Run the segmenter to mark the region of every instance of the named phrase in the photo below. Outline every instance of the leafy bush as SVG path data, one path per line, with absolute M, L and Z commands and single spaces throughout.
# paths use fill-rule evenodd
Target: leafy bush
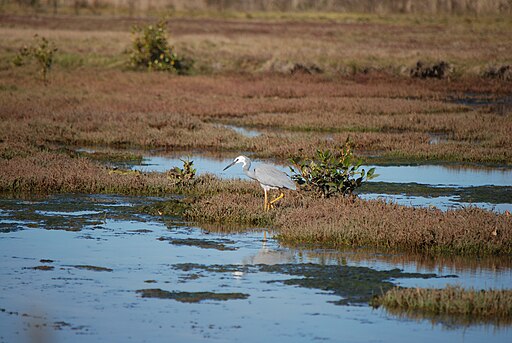
M 182 184 L 190 181 L 194 179 L 196 174 L 196 170 L 193 166 L 193 161 L 180 159 L 183 163 L 183 168 L 175 167 L 167 172 L 167 178 L 177 184 Z
M 39 70 L 41 78 L 45 83 L 48 81 L 48 74 L 53 64 L 54 55 L 57 50 L 54 44 L 44 37 L 40 37 L 36 34 L 34 37 L 35 43 L 31 46 L 26 46 L 20 49 L 18 55 L 14 58 L 13 63 L 17 66 L 21 66 L 25 64 L 27 58 L 36 60 L 39 66 Z
M 359 170 L 363 161 L 354 157 L 351 148 L 350 143 L 347 141 L 344 146 L 340 147 L 339 151 L 332 152 L 328 150 L 317 150 L 315 159 L 309 160 L 304 160 L 300 158 L 291 158 L 290 160 L 298 170 L 298 174 L 292 167 L 292 179 L 298 183 L 301 189 L 319 194 L 319 196 L 327 198 L 336 195 L 348 196 L 352 194 L 355 189 L 361 186 L 364 181 L 372 179 L 377 176 L 375 173 L 375 168 L 371 168 L 367 172 L 363 169 Z
M 145 27 L 135 26 L 131 28 L 134 35 L 132 49 L 130 56 L 130 66 L 133 68 L 147 68 L 148 70 L 163 71 L 172 71 L 181 74 L 185 74 L 189 71 L 192 61 L 184 58 L 179 58 L 175 52 L 173 47 L 169 47 L 167 39 L 167 20 L 161 20 L 155 25 L 148 25 Z

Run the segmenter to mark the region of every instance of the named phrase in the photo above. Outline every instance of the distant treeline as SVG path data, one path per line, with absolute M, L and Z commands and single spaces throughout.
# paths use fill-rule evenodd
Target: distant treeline
M 5 10 L 10 5 L 40 10 L 57 12 L 64 9 L 74 9 L 77 13 L 81 8 L 99 12 L 109 9 L 115 12 L 127 12 L 131 14 L 156 10 L 197 11 L 240 11 L 244 12 L 267 11 L 287 11 L 348 12 L 371 13 L 406 13 L 429 14 L 493 14 L 512 15 L 512 0 L 0 0 L 0 7 Z

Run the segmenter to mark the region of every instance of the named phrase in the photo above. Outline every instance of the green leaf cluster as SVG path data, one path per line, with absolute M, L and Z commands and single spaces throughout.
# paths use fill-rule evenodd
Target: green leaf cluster
M 366 181 L 376 177 L 375 168 L 371 168 L 367 171 L 360 169 L 362 164 L 362 160 L 355 157 L 352 151 L 350 142 L 348 141 L 336 151 L 324 150 L 317 150 L 315 157 L 311 160 L 294 157 L 290 160 L 297 170 L 290 168 L 292 173 L 292 179 L 297 182 L 302 190 L 309 191 L 326 198 L 339 195 L 344 196 L 352 195 L 354 190 L 362 185 Z
M 130 67 L 137 69 L 140 68 L 146 68 L 151 71 L 168 71 L 175 72 L 179 74 L 186 74 L 189 70 L 192 63 L 190 59 L 181 58 L 176 54 L 174 48 L 169 46 L 167 39 L 167 20 L 161 20 L 157 23 L 143 27 L 137 26 L 132 27 L 133 40 L 129 63 Z
M 187 159 L 187 160 L 180 159 L 183 163 L 183 168 L 175 167 L 168 171 L 167 174 L 168 179 L 178 184 L 181 184 L 189 182 L 195 178 L 196 174 L 196 170 L 193 166 L 193 161 Z
M 39 73 L 42 80 L 46 83 L 48 80 L 48 74 L 53 64 L 55 51 L 59 50 L 55 46 L 53 42 L 44 37 L 40 37 L 36 34 L 34 37 L 34 44 L 30 46 L 25 46 L 19 50 L 18 54 L 14 57 L 13 64 L 16 66 L 21 66 L 25 64 L 27 59 L 35 59 L 39 67 Z

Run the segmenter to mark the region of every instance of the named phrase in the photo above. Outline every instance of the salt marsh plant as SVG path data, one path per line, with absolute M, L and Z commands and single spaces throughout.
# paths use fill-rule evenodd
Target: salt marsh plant
M 27 60 L 34 60 L 38 63 L 40 77 L 45 83 L 48 82 L 48 74 L 53 64 L 55 52 L 57 51 L 55 44 L 44 37 L 40 37 L 36 34 L 34 37 L 34 41 L 32 45 L 22 47 L 19 52 L 15 57 L 13 61 L 14 65 L 21 66 L 25 64 Z
M 167 172 L 167 178 L 177 184 L 183 184 L 194 179 L 196 174 L 196 170 L 193 166 L 193 161 L 186 159 L 180 159 L 183 163 L 183 168 L 175 167 Z
M 148 70 L 177 72 L 179 74 L 186 74 L 189 68 L 190 61 L 178 57 L 173 47 L 169 46 L 167 39 L 167 20 L 160 20 L 158 23 L 145 26 L 146 27 L 135 26 L 132 28 L 133 38 L 132 50 L 129 63 L 132 68 L 147 68 Z
M 348 139 L 343 147 L 342 145 L 337 151 L 323 150 L 317 150 L 315 157 L 310 160 L 306 160 L 295 157 L 290 160 L 298 170 L 298 174 L 293 168 L 290 168 L 293 174 L 292 179 L 298 183 L 301 189 L 318 194 L 322 197 L 327 198 L 336 195 L 348 196 L 352 194 L 354 190 L 362 185 L 364 181 L 372 179 L 376 176 L 375 172 L 375 168 L 370 168 L 367 172 L 363 169 L 359 170 L 362 164 L 362 160 L 354 156 L 351 148 L 351 144 Z
M 480 320 L 484 322 L 491 321 L 505 323 L 510 323 L 512 319 L 512 290 L 487 290 L 465 289 L 459 286 L 448 286 L 442 289 L 402 288 L 397 287 L 390 290 L 381 296 L 375 297 L 371 303 L 374 307 L 383 306 L 391 313 L 402 314 L 413 316 L 417 316 L 422 315 L 426 317 L 444 316 L 449 315 L 472 321 Z

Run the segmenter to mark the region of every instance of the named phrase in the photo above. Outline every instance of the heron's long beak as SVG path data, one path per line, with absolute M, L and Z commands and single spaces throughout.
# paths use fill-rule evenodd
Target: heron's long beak
M 232 166 L 236 163 L 234 160 L 233 162 L 224 168 L 223 171 L 224 171 Z

